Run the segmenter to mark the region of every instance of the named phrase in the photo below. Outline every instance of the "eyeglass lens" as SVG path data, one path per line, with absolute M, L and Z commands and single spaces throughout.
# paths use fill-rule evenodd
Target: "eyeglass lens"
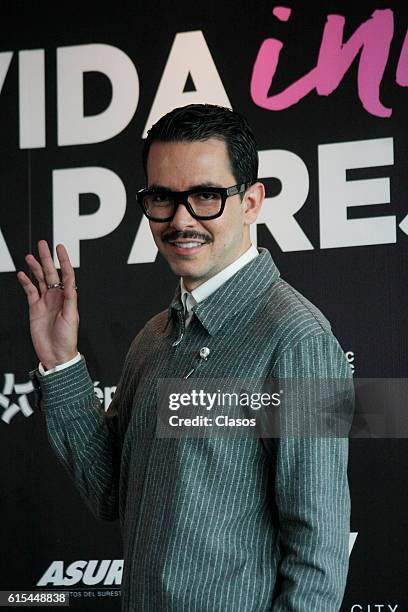
M 195 214 L 202 217 L 215 215 L 221 210 L 222 204 L 222 196 L 218 193 L 201 191 L 194 193 L 188 195 L 188 202 L 192 208 Z M 170 194 L 164 193 L 146 194 L 143 200 L 145 209 L 150 216 L 158 219 L 172 217 L 176 203 L 175 199 Z

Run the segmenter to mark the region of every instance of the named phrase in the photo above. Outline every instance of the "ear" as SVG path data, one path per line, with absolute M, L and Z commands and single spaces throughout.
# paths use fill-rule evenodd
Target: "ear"
M 244 224 L 247 225 L 253 224 L 256 220 L 259 214 L 263 201 L 265 197 L 265 189 L 263 183 L 258 181 L 249 187 L 244 195 L 243 204 Z

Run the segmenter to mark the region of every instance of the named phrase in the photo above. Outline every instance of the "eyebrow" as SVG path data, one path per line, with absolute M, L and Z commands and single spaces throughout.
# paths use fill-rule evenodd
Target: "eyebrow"
M 208 188 L 222 188 L 221 185 L 208 181 L 200 184 L 191 186 L 187 191 L 195 190 L 199 191 Z M 154 183 L 148 186 L 148 190 L 153 191 L 168 191 L 172 192 L 173 190 L 169 187 Z

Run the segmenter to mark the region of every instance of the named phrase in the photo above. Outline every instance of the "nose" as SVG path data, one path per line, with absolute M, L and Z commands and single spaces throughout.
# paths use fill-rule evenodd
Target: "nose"
M 177 206 L 176 212 L 173 218 L 170 222 L 170 225 L 179 231 L 187 227 L 195 227 L 198 221 L 192 217 L 187 208 L 183 203 L 179 203 L 178 208 Z

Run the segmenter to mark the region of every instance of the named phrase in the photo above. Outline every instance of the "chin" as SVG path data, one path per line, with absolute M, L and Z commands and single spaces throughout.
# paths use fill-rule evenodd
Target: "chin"
M 202 272 L 196 268 L 194 268 L 190 265 L 170 264 L 170 268 L 175 275 L 192 279 L 198 279 L 203 276 Z
M 176 262 L 168 261 L 169 266 L 172 272 L 177 276 L 185 278 L 195 282 L 199 281 L 203 282 L 207 278 L 206 273 L 208 271 L 201 266 L 195 265 L 194 266 L 193 262 Z

